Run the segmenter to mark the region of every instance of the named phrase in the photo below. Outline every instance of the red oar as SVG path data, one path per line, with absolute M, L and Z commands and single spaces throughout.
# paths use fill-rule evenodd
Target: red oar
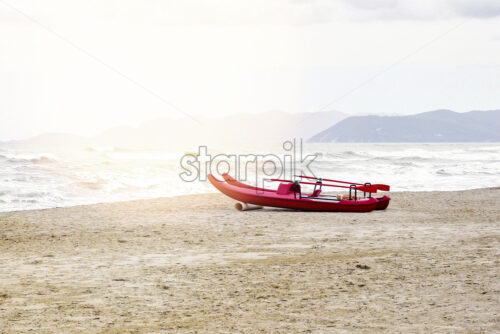
M 316 183 L 301 181 L 298 182 L 301 184 L 317 185 L 343 188 L 357 190 L 370 193 L 377 193 L 377 189 L 375 186 L 371 185 L 360 185 L 355 187 L 351 187 L 336 185 L 330 184 Z M 290 180 L 277 179 L 269 179 L 270 181 L 287 182 L 295 182 Z
M 359 185 L 363 185 L 365 184 L 349 182 L 337 180 L 322 178 L 320 178 L 324 181 L 334 182 L 339 183 L 348 184 Z M 386 191 L 390 191 L 390 187 L 389 185 L 381 184 L 373 184 L 372 186 L 376 187 L 379 190 Z M 318 180 L 319 178 L 307 176 L 300 175 L 296 175 L 294 176 L 302 178 L 313 179 Z

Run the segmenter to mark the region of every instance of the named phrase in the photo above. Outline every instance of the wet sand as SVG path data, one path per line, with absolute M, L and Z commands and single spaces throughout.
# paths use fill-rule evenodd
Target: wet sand
M 442 332 L 475 333 L 500 331 L 500 188 L 459 192 L 392 193 L 393 200 L 388 210 L 368 213 L 312 213 L 270 209 L 242 212 L 234 210 L 232 200 L 217 194 L 201 195 L 0 214 L 0 333 L 36 332 L 133 333 L 176 332 L 200 333 L 269 332 L 297 333 L 308 332 Z

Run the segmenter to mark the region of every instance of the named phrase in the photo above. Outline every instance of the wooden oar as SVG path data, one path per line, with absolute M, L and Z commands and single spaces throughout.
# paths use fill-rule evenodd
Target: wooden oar
M 341 183 L 345 184 L 360 185 L 365 185 L 363 184 L 337 180 L 322 178 L 321 179 L 321 180 L 331 182 Z M 381 184 L 371 184 L 379 190 L 386 191 L 390 191 L 390 187 L 389 185 Z M 321 178 L 307 176 L 299 175 L 294 175 L 294 176 L 302 178 L 319 180 Z

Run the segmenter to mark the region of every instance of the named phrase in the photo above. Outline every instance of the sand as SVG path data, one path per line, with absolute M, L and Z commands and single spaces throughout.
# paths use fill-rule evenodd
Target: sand
M 500 331 L 500 188 L 459 192 L 392 193 L 393 200 L 388 210 L 368 213 L 330 213 L 298 212 L 274 209 L 239 212 L 233 208 L 233 201 L 219 194 L 201 195 L 0 214 L 0 333 L 36 332 L 129 333 L 179 332 L 196 333 L 273 332 L 277 333 L 408 332 L 476 333 Z

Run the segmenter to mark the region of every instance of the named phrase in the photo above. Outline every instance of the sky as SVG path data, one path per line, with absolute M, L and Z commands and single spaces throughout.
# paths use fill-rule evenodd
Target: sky
M 500 109 L 500 2 L 496 0 L 246 0 L 235 1 L 225 0 L 72 0 L 0 0 L 0 140 L 20 139 L 46 132 L 66 132 L 92 136 L 110 127 L 135 124 L 159 117 L 215 117 L 241 112 L 262 112 L 278 110 L 292 113 L 337 110 L 350 115 L 367 114 L 409 114 L 444 108 L 462 112 L 473 110 Z

